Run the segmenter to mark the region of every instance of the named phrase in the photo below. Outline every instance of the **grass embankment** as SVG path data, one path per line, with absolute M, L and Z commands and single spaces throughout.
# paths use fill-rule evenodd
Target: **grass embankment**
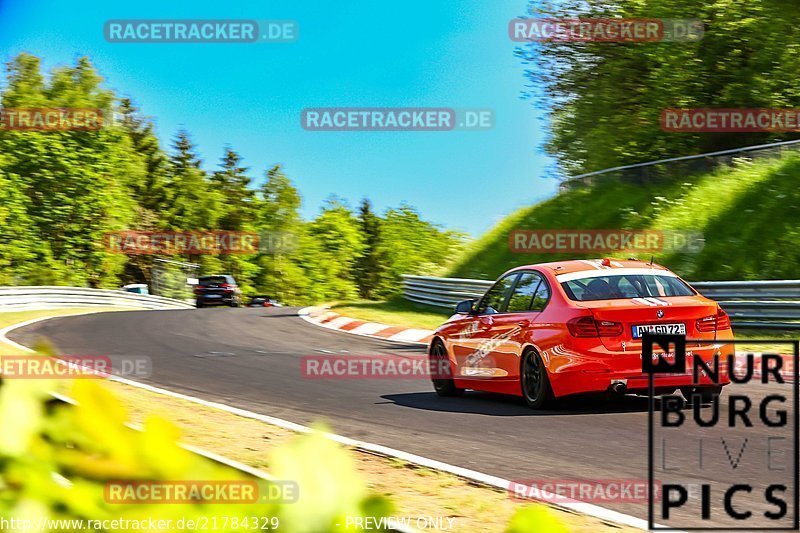
M 387 301 L 369 301 L 363 300 L 359 301 L 338 303 L 331 307 L 332 311 L 348 317 L 395 326 L 433 330 L 439 326 L 452 315 L 452 310 L 414 303 L 398 297 Z
M 800 211 L 800 155 L 788 155 L 783 159 L 739 164 L 710 173 L 642 185 L 619 182 L 616 176 L 608 176 L 593 186 L 565 192 L 538 204 L 518 210 L 472 244 L 454 263 L 447 276 L 486 279 L 494 279 L 508 269 L 516 266 L 557 260 L 590 258 L 599 255 L 561 254 L 522 254 L 511 252 L 508 243 L 508 233 L 518 229 L 626 229 L 689 231 L 703 232 L 706 246 L 699 252 L 672 252 L 657 254 L 654 259 L 687 279 L 697 281 L 769 279 L 800 279 Z M 607 256 L 626 258 L 636 253 L 623 252 Z

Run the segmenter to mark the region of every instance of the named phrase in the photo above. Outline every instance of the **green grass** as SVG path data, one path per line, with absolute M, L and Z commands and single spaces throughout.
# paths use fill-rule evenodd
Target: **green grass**
M 364 300 L 340 303 L 332 307 L 332 310 L 344 316 L 369 321 L 383 323 L 389 325 L 434 330 L 452 315 L 452 310 L 438 308 L 414 303 L 400 298 L 387 301 L 370 301 Z
M 736 340 L 748 341 L 751 340 L 800 340 L 800 330 L 794 331 L 759 330 L 749 329 L 743 330 L 734 328 L 734 336 Z M 781 343 L 776 344 L 764 343 L 746 343 L 748 344 L 737 345 L 736 350 L 741 351 L 769 352 L 792 355 L 793 351 L 791 344 Z
M 108 311 L 117 311 L 122 309 L 110 308 L 96 308 L 70 308 L 58 309 L 36 310 L 22 311 L 0 312 L 0 328 L 2 328 L 34 319 L 44 317 L 64 316 L 89 312 Z
M 536 205 L 518 210 L 472 244 L 454 262 L 447 276 L 487 279 L 494 279 L 508 269 L 520 265 L 567 259 L 583 259 L 597 256 L 574 254 L 521 254 L 512 252 L 508 245 L 508 234 L 515 229 L 619 229 L 682 230 L 704 233 L 706 243 L 701 252 L 667 252 L 655 256 L 656 260 L 692 281 L 721 280 L 800 279 L 800 198 L 800 155 L 788 155 L 782 159 L 738 164 L 709 173 L 645 184 L 622 183 L 613 176 L 608 176 L 594 186 L 565 192 Z M 624 252 L 608 256 L 625 258 L 632 254 Z

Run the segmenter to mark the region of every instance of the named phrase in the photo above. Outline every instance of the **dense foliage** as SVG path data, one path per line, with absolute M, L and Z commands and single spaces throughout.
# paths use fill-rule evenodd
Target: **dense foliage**
M 428 273 L 441 267 L 463 241 L 463 236 L 422 220 L 415 210 L 407 205 L 376 215 L 367 200 L 357 213 L 345 201 L 331 196 L 313 221 L 300 218 L 301 194 L 279 165 L 268 169 L 262 179 L 254 179 L 233 147 L 225 147 L 217 172 L 206 172 L 188 132 L 178 131 L 169 150 L 163 149 L 152 124 L 131 102 L 102 87 L 102 80 L 88 59 L 80 58 L 74 66 L 55 69 L 50 76 L 42 75 L 39 58 L 24 53 L 7 64 L 7 83 L 1 98 L 3 108 L 102 108 L 106 117 L 116 118 L 97 131 L 28 131 L 0 130 L 0 284 L 70 285 L 114 288 L 124 283 L 151 282 L 153 256 L 111 254 L 104 249 L 104 233 L 123 230 L 158 231 L 226 230 L 255 232 L 282 245 L 263 249 L 259 255 L 203 255 L 170 257 L 201 264 L 200 274 L 233 274 L 247 294 L 264 293 L 288 303 L 302 303 L 367 296 L 382 297 L 398 291 L 400 274 Z
M 559 170 L 567 176 L 627 164 L 743 146 L 796 137 L 797 133 L 669 133 L 660 128 L 660 113 L 666 108 L 800 108 L 800 90 L 793 79 L 800 63 L 800 28 L 795 24 L 797 4 L 783 0 L 637 0 L 567 1 L 531 0 L 530 15 L 558 18 L 622 17 L 627 18 L 698 19 L 704 23 L 704 38 L 695 42 L 626 43 L 591 42 L 581 43 L 536 43 L 519 47 L 518 54 L 530 67 L 531 94 L 551 113 L 550 138 L 546 149 L 559 161 Z

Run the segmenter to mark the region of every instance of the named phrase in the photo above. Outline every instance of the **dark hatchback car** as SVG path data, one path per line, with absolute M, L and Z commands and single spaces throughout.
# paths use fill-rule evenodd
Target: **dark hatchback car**
M 241 291 L 233 277 L 229 275 L 215 275 L 200 277 L 197 285 L 194 290 L 196 297 L 196 307 L 199 308 L 216 305 L 226 305 L 232 307 L 239 307 L 241 304 Z
M 273 299 L 268 296 L 262 295 L 253 296 L 247 305 L 249 307 L 281 307 L 282 305 L 277 301 Z

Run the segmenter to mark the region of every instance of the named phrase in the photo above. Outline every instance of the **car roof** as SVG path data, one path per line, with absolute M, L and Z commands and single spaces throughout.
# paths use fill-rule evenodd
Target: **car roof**
M 535 264 L 517 267 L 509 271 L 526 270 L 533 268 L 550 271 L 554 275 L 558 275 L 586 271 L 606 270 L 638 268 L 651 268 L 657 271 L 663 271 L 670 272 L 667 268 L 657 264 L 636 260 L 622 260 L 609 258 L 607 259 L 570 260 Z M 602 263 L 607 260 L 607 265 Z

